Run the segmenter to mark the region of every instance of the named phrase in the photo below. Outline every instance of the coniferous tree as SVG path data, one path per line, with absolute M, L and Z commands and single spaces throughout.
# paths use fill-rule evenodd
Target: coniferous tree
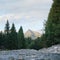
M 10 31 L 9 27 L 10 28 L 8 19 L 7 22 L 5 26 L 5 31 L 4 32 L 5 36 L 4 40 L 5 38 L 5 48 L 7 48 L 8 50 L 9 46 L 9 35 Z
M 25 47 L 25 42 L 24 35 L 23 31 L 22 26 L 21 26 L 18 32 L 18 49 L 24 49 Z
M 29 37 L 27 38 L 25 38 L 25 43 L 26 41 L 25 45 L 27 49 L 29 49 L 31 44 L 33 40 Z
M 9 45 L 10 43 L 9 48 L 12 49 L 17 49 L 17 34 L 14 23 L 13 22 L 10 32 L 10 39 L 9 43 L 10 41 Z
M 1 49 L 5 49 L 5 44 L 6 46 L 5 41 L 6 43 L 5 39 L 5 36 L 3 32 L 1 30 L 0 35 L 0 47 Z
M 0 48 L 1 48 L 3 41 L 3 35 L 1 31 L 0 33 Z
M 46 38 L 47 42 L 48 47 L 49 46 L 60 43 L 60 36 L 59 38 L 60 34 L 60 0 L 53 0 L 52 9 L 51 7 L 50 11 L 47 22 L 46 23 L 45 32 L 46 36 L 47 40 Z
M 8 36 L 10 29 L 9 31 L 10 25 L 9 27 L 9 22 L 8 19 L 5 27 L 5 34 L 7 34 Z

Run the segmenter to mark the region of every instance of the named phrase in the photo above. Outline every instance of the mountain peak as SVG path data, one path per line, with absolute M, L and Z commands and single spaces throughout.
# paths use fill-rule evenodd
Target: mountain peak
M 34 40 L 35 39 L 42 36 L 41 35 L 39 32 L 33 31 L 29 29 L 30 30 L 26 31 L 25 36 L 25 38 L 28 38 L 29 37 Z

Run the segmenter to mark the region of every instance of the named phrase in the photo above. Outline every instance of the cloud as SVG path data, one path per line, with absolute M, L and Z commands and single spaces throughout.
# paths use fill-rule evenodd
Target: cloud
M 1 10 L 5 13 L 16 13 L 27 12 L 32 10 L 36 10 L 37 9 L 38 11 L 39 7 L 41 9 L 45 7 L 49 8 L 48 7 L 49 5 L 52 1 L 53 0 L 48 1 L 50 0 L 21 0 L 23 1 L 19 0 L 4 0 L 0 1 L 0 10 Z
M 20 19 L 21 17 L 22 16 L 11 14 L 8 14 L 0 16 L 0 20 L 6 20 L 9 19 L 7 20 L 16 19 Z
M 18 24 L 19 26 L 20 24 L 23 25 L 23 24 L 26 26 L 27 25 L 30 24 L 30 26 L 29 27 L 32 26 L 33 27 L 35 24 L 37 24 L 37 23 L 41 22 L 41 25 L 43 22 L 42 22 L 44 19 L 47 19 L 47 17 L 52 3 L 52 0 L 0 0 L 0 23 L 5 20 L 6 21 L 7 19 L 12 23 L 14 21 L 16 23 L 16 26 Z M 41 21 L 41 20 L 43 20 Z M 35 22 L 34 21 L 35 21 Z M 31 22 L 32 22 L 32 23 Z M 34 23 L 33 22 L 34 22 Z

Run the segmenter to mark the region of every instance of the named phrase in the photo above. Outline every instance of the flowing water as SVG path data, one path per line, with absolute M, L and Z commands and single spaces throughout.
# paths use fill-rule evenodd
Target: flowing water
M 60 60 L 60 54 L 58 53 L 43 53 L 38 51 L 32 50 L 21 50 L 19 51 L 0 51 L 0 60 Z

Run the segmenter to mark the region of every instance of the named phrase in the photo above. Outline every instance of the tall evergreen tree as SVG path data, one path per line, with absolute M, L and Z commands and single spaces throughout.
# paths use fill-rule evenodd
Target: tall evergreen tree
M 9 33 L 9 31 L 10 25 L 9 27 L 9 22 L 8 19 L 5 27 L 5 32 L 8 36 Z
M 5 49 L 5 44 L 6 46 L 5 41 L 6 43 L 5 39 L 5 36 L 3 32 L 1 30 L 0 35 L 0 47 L 1 49 Z
M 0 48 L 1 48 L 3 41 L 3 35 L 1 31 L 0 33 Z
M 10 31 L 10 40 L 9 43 L 10 41 L 9 45 L 10 43 L 9 48 L 12 49 L 17 49 L 17 34 L 14 23 L 13 22 L 12 27 Z
M 4 32 L 5 36 L 4 40 L 5 38 L 5 48 L 7 48 L 8 50 L 9 46 L 9 42 L 8 44 L 9 40 L 9 35 L 10 31 L 9 27 L 10 28 L 8 19 L 7 22 L 5 26 L 5 31 Z
M 47 42 L 48 44 L 46 45 L 50 45 L 51 47 L 51 45 L 60 43 L 60 36 L 59 38 L 60 34 L 60 0 L 53 0 L 52 9 L 51 7 L 50 11 L 47 22 L 46 23 L 45 32 L 47 40 Z
M 24 49 L 25 47 L 25 42 L 24 35 L 23 31 L 22 26 L 21 26 L 18 32 L 18 49 Z

